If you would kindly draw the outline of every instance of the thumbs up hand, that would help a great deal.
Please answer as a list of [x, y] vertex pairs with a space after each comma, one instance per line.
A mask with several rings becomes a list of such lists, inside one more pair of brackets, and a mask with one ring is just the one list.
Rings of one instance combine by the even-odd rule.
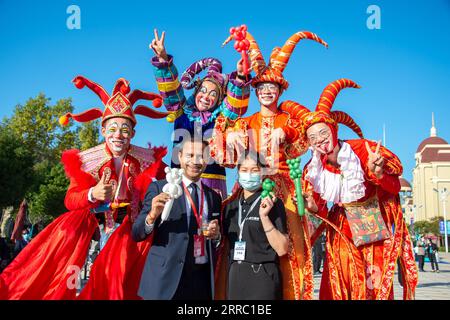
[[107, 182], [107, 175], [103, 174], [100, 180], [97, 184], [93, 189], [92, 191], [92, 195], [95, 199], [100, 201], [107, 202], [111, 201], [113, 192], [113, 186], [111, 183]]

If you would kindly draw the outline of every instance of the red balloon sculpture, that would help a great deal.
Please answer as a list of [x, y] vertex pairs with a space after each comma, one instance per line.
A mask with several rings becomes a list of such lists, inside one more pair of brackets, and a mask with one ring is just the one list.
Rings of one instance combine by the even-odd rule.
[[247, 31], [247, 25], [242, 25], [238, 27], [233, 27], [229, 29], [230, 35], [221, 46], [224, 46], [232, 40], [235, 39], [234, 47], [239, 53], [240, 51], [243, 62], [243, 72], [246, 76], [250, 73], [248, 62], [248, 56], [247, 51], [249, 50], [250, 44], [249, 40], [246, 39]]

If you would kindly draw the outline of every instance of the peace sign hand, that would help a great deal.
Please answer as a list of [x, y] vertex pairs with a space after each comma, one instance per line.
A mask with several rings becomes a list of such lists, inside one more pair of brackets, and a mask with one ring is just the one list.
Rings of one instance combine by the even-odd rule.
[[367, 165], [370, 171], [374, 173], [378, 179], [382, 177], [383, 173], [384, 158], [381, 156], [380, 151], [381, 141], [378, 142], [375, 152], [373, 152], [369, 145], [367, 141], [365, 143], [366, 149], [368, 153], [368, 161]]
[[161, 37], [159, 37], [157, 29], [154, 29], [154, 38], [149, 46], [154, 52], [156, 56], [161, 60], [159, 61], [168, 61], [168, 56], [164, 45], [165, 35], [165, 31], [162, 32]]

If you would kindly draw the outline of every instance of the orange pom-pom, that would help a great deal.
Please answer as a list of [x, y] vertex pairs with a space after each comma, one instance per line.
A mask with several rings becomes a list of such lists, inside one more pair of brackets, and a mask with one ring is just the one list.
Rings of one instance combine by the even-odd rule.
[[158, 99], [154, 99], [152, 102], [152, 105], [157, 108], [161, 107], [162, 105], [162, 100], [160, 98], [156, 98]]
[[59, 121], [60, 125], [65, 126], [69, 124], [69, 116], [68, 118], [65, 114], [63, 117], [62, 115], [59, 119]]

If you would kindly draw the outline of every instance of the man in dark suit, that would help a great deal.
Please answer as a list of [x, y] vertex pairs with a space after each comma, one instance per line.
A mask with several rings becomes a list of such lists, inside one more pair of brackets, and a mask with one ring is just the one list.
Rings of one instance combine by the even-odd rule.
[[[178, 154], [180, 165], [184, 170], [182, 183], [183, 195], [174, 201], [173, 206], [166, 221], [162, 221], [160, 216], [166, 203], [169, 199], [169, 195], [162, 192], [162, 187], [166, 184], [165, 180], [153, 182], [150, 186], [145, 197], [143, 207], [133, 226], [132, 234], [135, 241], [142, 241], [153, 233], [153, 241], [144, 268], [138, 293], [143, 299], [208, 300], [213, 299], [214, 287], [215, 250], [220, 240], [219, 218], [221, 209], [221, 197], [213, 190], [200, 182], [200, 178], [206, 166], [205, 151], [207, 144], [202, 141], [185, 139], [179, 149]], [[204, 236], [201, 230], [203, 224], [205, 230]]]

